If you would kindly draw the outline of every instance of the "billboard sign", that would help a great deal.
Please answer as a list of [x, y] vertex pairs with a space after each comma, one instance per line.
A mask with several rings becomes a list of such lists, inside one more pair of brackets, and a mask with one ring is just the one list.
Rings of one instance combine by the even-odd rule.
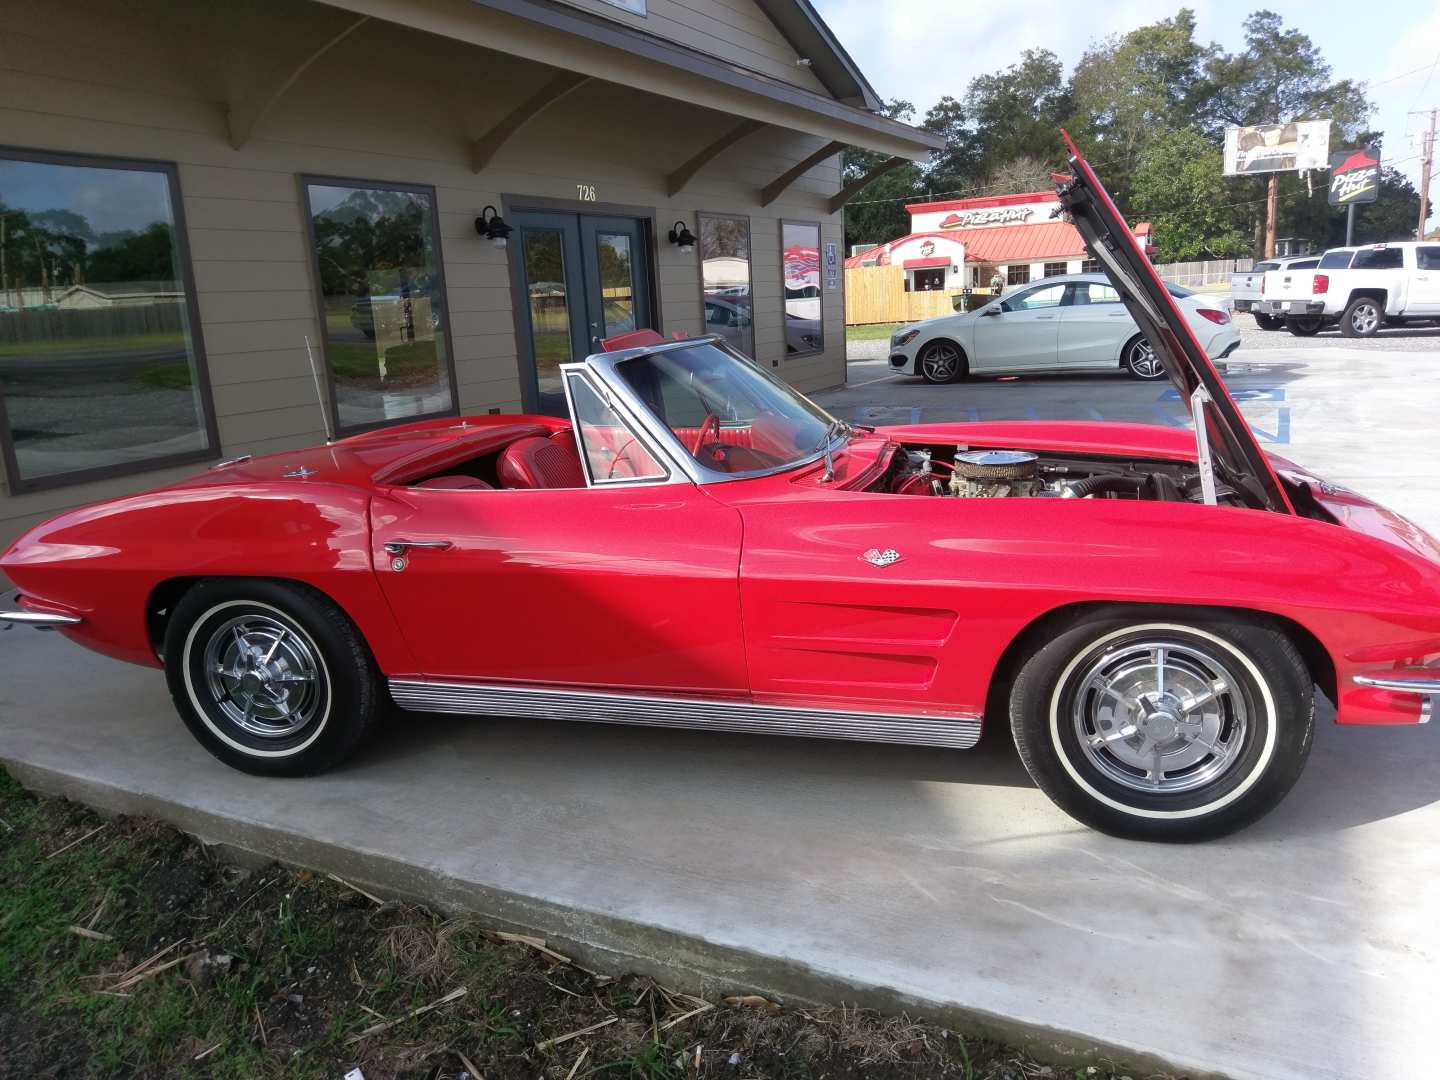
[[1359, 150], [1338, 152], [1331, 157], [1331, 173], [1329, 195], [1329, 205], [1340, 206], [1376, 202], [1380, 177], [1379, 152], [1372, 147]]
[[1225, 133], [1224, 175], [1252, 175], [1275, 172], [1326, 169], [1329, 165], [1330, 119], [1227, 128]]

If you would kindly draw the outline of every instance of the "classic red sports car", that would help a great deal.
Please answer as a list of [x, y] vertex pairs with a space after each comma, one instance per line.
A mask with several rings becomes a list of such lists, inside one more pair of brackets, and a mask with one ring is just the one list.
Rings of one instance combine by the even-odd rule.
[[254, 774], [301, 775], [333, 767], [354, 751], [392, 701], [403, 709], [783, 734], [966, 748], [980, 737], [982, 718], [1009, 723], [1024, 763], [1039, 786], [1074, 817], [1106, 831], [1142, 838], [1193, 839], [1225, 834], [1272, 808], [1298, 778], [1312, 742], [1314, 689], [1326, 693], [1344, 724], [1423, 723], [1440, 688], [1440, 546], [1402, 518], [1260, 451], [1219, 377], [1087, 164], [1076, 154], [1058, 185], [1064, 206], [1159, 354], [1197, 422], [1195, 432], [1125, 424], [1024, 422], [869, 428], [848, 426], [712, 337], [600, 353], [563, 369], [571, 417], [484, 416], [413, 423], [307, 450], [226, 462], [185, 483], [63, 514], [23, 535], [0, 560], [19, 590], [18, 606], [0, 619], [56, 627], [75, 642], [129, 662], [165, 668], [176, 705], [193, 734], [219, 759]]

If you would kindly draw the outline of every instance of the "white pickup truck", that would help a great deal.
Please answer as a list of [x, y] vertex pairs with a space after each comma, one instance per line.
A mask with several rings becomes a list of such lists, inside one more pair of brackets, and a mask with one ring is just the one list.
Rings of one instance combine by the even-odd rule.
[[1440, 320], [1440, 242], [1402, 242], [1335, 249], [1324, 253], [1314, 271], [1298, 271], [1287, 268], [1268, 271], [1262, 280], [1262, 297], [1254, 307], [1258, 315], [1284, 319], [1287, 330], [1298, 336], [1310, 336], [1335, 323], [1346, 337], [1371, 337], [1382, 327]]
[[1263, 330], [1277, 331], [1284, 329], [1284, 319], [1260, 313], [1255, 307], [1261, 298], [1261, 285], [1265, 272], [1280, 269], [1294, 270], [1313, 269], [1318, 265], [1319, 255], [1310, 255], [1275, 257], [1256, 263], [1251, 270], [1231, 274], [1231, 309], [1236, 312], [1248, 312], [1253, 314], [1258, 327]]

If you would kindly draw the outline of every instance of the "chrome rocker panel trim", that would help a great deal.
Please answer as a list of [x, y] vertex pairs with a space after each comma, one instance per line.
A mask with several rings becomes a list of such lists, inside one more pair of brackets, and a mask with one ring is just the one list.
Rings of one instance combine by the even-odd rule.
[[1368, 675], [1355, 675], [1352, 680], [1357, 685], [1397, 692], [1422, 695], [1419, 723], [1424, 724], [1430, 722], [1437, 698], [1440, 697], [1440, 678], [1407, 675], [1398, 671], [1393, 675], [1372, 676]]
[[402, 709], [427, 712], [551, 719], [742, 733], [768, 734], [965, 749], [973, 747], [981, 736], [980, 716], [922, 716], [793, 707], [709, 699], [633, 695], [593, 691], [559, 690], [502, 685], [402, 680], [389, 680], [392, 697]]

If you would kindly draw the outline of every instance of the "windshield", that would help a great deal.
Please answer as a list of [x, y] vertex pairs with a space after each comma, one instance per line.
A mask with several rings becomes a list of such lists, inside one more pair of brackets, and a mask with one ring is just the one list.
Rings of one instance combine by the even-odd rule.
[[818, 453], [833, 434], [831, 415], [747, 359], [709, 341], [682, 348], [664, 349], [619, 362], [614, 369], [635, 394], [672, 431], [683, 446], [703, 467], [717, 472], [740, 473], [770, 470], [799, 462]]

